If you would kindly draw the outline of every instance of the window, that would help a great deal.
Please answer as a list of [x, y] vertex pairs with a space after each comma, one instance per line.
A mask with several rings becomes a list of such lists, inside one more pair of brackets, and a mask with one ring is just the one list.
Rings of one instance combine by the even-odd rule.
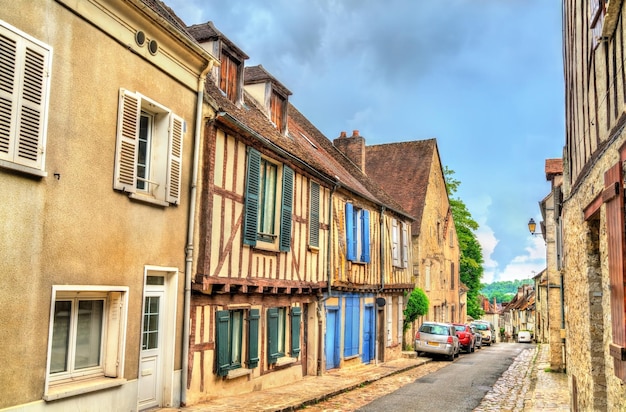
[[285, 123], [284, 119], [286, 108], [286, 99], [275, 91], [272, 91], [270, 99], [270, 118], [279, 131], [284, 132]]
[[129, 193], [132, 198], [162, 205], [179, 204], [180, 200], [182, 165], [182, 148], [185, 123], [182, 118], [174, 114], [168, 109], [140, 94], [120, 89], [115, 168], [114, 188]]
[[0, 167], [16, 170], [45, 177], [44, 166], [52, 50], [49, 46], [0, 21], [0, 92]]
[[[301, 307], [291, 307], [291, 327], [290, 340], [288, 340], [287, 333], [287, 307], [276, 307], [274, 308], [269, 308], [267, 312], [267, 330], [268, 364], [276, 364], [280, 358], [287, 356], [288, 354], [293, 358], [297, 358], [301, 350], [300, 339]], [[290, 349], [289, 354], [286, 349]], [[290, 346], [286, 345], [290, 342]]]
[[242, 367], [242, 358], [244, 351], [243, 343], [244, 341], [244, 315], [248, 313], [247, 326], [247, 354], [246, 363], [248, 368], [253, 368], [258, 366], [258, 332], [260, 315], [258, 309], [251, 309], [245, 312], [242, 308], [237, 310], [223, 310], [217, 312], [216, 344], [217, 356], [217, 376], [226, 376], [230, 370], [238, 369]]
[[370, 262], [369, 215], [369, 211], [355, 207], [350, 203], [346, 203], [346, 229], [347, 251], [347, 260], [368, 263]]
[[450, 271], [450, 282], [451, 286], [450, 289], [454, 289], [455, 287], [455, 281], [456, 275], [455, 270], [455, 266], [454, 262], [451, 262]]
[[[248, 153], [248, 165], [245, 195], [245, 216], [243, 234], [243, 243], [252, 246], [257, 246], [257, 242], [262, 242], [266, 245], [277, 246], [280, 251], [289, 251], [291, 244], [291, 231], [294, 171], [287, 166], [276, 164], [261, 156], [260, 152], [250, 147]], [[279, 226], [274, 225], [277, 219], [281, 222]]]
[[320, 185], [315, 182], [311, 182], [310, 187], [310, 208], [309, 231], [309, 245], [316, 248], [319, 247], [320, 217]]
[[394, 266], [404, 268], [408, 267], [408, 225], [404, 222], [402, 222], [394, 218], [392, 221], [392, 258]]
[[224, 51], [222, 51], [220, 70], [220, 80], [219, 87], [226, 95], [228, 99], [235, 103], [237, 102], [239, 95], [239, 79], [241, 76], [240, 72], [242, 67], [241, 62], [232, 57], [231, 55]]
[[590, 19], [589, 26], [592, 32], [592, 50], [596, 48], [602, 38], [602, 33], [604, 21], [604, 17], [606, 13], [605, 0], [590, 0]]
[[72, 384], [78, 381], [90, 379], [99, 384], [94, 378], [121, 378], [123, 369], [123, 354], [124, 344], [123, 340], [126, 318], [126, 310], [127, 288], [54, 286], [53, 291], [49, 337], [47, 384], [45, 399], [50, 400], [72, 395], [72, 391], [65, 384]]
[[360, 302], [358, 296], [346, 296], [345, 301], [345, 317], [344, 340], [344, 356], [347, 357], [358, 355], [359, 351], [360, 309]]

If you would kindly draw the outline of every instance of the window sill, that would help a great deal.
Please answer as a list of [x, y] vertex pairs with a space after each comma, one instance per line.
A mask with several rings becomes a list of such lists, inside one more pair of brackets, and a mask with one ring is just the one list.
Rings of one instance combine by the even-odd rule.
[[275, 364], [277, 368], [278, 367], [289, 365], [297, 362], [297, 358], [287, 357], [282, 357], [278, 359], [277, 360]]
[[125, 384], [128, 380], [121, 378], [113, 378], [99, 377], [97, 378], [89, 379], [54, 385], [50, 385], [47, 392], [43, 395], [43, 400], [48, 401], [52, 401], [79, 395], [86, 393], [93, 392], [119, 386]]
[[22, 173], [38, 177], [47, 177], [47, 172], [45, 171], [18, 164], [5, 160], [0, 160], [0, 167]]
[[357, 358], [361, 356], [361, 354], [353, 354], [355, 355], [345, 356], [344, 359], [346, 361]]
[[128, 195], [130, 199], [154, 205], [166, 207], [169, 206], [169, 203], [155, 198], [151, 196], [142, 194], [140, 193], [131, 193]]
[[238, 378], [242, 376], [247, 376], [252, 374], [252, 370], [250, 369], [242, 368], [238, 368], [236, 369], [230, 370], [226, 376], [226, 379], [231, 380], [229, 379], [234, 379]]
[[309, 245], [308, 247], [310, 252], [315, 253], [319, 253], [319, 247], [315, 246], [313, 246]]

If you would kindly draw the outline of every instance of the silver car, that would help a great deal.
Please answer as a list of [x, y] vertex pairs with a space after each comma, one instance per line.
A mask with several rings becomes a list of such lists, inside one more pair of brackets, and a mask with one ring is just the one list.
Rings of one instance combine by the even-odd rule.
[[460, 351], [459, 341], [454, 326], [448, 323], [430, 322], [425, 322], [420, 327], [415, 337], [415, 349], [418, 355], [422, 353], [446, 356], [448, 360], [452, 360], [457, 357]]

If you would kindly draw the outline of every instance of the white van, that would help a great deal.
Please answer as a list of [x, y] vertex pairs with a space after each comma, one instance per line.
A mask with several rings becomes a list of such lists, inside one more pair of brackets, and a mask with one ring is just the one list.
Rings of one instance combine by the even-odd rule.
[[518, 343], [531, 343], [532, 341], [531, 336], [531, 332], [529, 331], [522, 331], [518, 332]]

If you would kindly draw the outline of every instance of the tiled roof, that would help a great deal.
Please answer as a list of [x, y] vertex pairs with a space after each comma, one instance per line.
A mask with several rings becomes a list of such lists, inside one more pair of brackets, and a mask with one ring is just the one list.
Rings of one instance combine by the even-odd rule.
[[145, 5], [160, 16], [167, 21], [179, 31], [187, 37], [191, 39], [196, 43], [197, 43], [191, 34], [187, 30], [185, 23], [180, 19], [172, 9], [163, 2], [159, 0], [141, 0]]
[[416, 220], [412, 225], [412, 235], [419, 235], [428, 186], [431, 167], [441, 167], [440, 163], [432, 165], [438, 158], [436, 139], [424, 140], [366, 146], [366, 173], [400, 203]]
[[245, 67], [244, 76], [244, 85], [252, 84], [270, 81], [280, 92], [286, 96], [293, 94], [287, 88], [268, 72], [265, 69], [262, 65], [255, 66]]
[[220, 40], [230, 49], [243, 59], [247, 59], [249, 58], [240, 48], [217, 29], [212, 21], [206, 22], [208, 23], [197, 24], [187, 27], [188, 32], [199, 42]]
[[554, 159], [546, 159], [545, 166], [546, 180], [550, 180], [556, 175], [563, 175], [563, 162], [562, 158], [556, 158]]

